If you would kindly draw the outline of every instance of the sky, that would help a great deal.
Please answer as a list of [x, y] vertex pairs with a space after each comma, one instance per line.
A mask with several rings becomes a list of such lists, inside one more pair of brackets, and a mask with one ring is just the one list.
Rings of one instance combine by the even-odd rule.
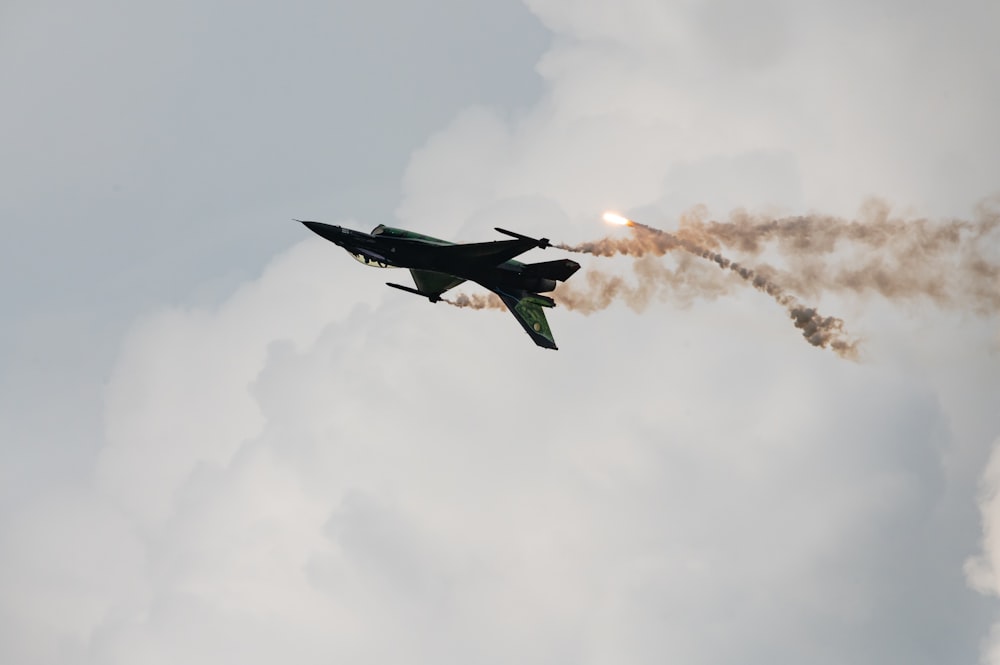
[[[1000, 243], [992, 230], [952, 252], [923, 254], [914, 229], [962, 220], [983, 226], [1000, 211], [1000, 48], [994, 36], [1000, 9], [986, 2], [697, 2], [564, 0], [250, 4], [230, 2], [139, 5], [12, 1], [0, 8], [0, 225], [0, 661], [15, 663], [404, 662], [427, 663], [1000, 663], [1000, 330], [996, 308], [982, 306], [1000, 286], [985, 267], [1000, 265]], [[609, 207], [671, 233], [698, 219], [811, 215], [871, 221], [875, 209], [903, 222], [898, 256], [867, 245], [818, 256], [781, 245], [743, 259], [773, 262], [800, 285], [849, 259], [898, 269], [907, 257], [946, 276], [981, 275], [935, 297], [819, 282], [801, 299], [840, 319], [861, 344], [856, 361], [807, 344], [775, 301], [711, 265], [668, 255], [651, 260], [689, 276], [683, 287], [655, 290], [643, 308], [621, 301], [588, 315], [564, 306], [548, 311], [559, 352], [536, 349], [507, 313], [436, 306], [383, 286], [406, 278], [361, 266], [290, 219], [317, 219], [365, 231], [383, 223], [457, 241], [495, 240], [494, 225], [571, 244], [630, 234], [599, 221]], [[571, 285], [601, 271], [640, 281], [652, 263], [574, 255], [584, 266]], [[565, 256], [552, 248], [525, 255], [540, 262]]]

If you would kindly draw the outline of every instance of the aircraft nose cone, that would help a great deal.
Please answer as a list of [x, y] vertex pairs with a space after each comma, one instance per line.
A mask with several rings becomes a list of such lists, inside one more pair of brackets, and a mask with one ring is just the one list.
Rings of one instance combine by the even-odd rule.
[[314, 221], [296, 220], [318, 235], [328, 240], [335, 242], [339, 239], [335, 233], [340, 230], [340, 227]]

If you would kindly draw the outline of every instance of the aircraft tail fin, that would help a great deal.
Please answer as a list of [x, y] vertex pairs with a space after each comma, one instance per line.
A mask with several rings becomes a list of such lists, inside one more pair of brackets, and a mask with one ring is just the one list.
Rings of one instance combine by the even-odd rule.
[[522, 274], [530, 276], [561, 281], [565, 281], [575, 273], [581, 267], [578, 263], [569, 259], [556, 260], [525, 265]]

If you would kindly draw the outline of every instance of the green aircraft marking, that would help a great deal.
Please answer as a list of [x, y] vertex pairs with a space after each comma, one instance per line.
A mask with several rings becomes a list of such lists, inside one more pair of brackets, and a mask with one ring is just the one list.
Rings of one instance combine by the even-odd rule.
[[525, 320], [532, 330], [542, 335], [549, 340], [554, 342], [554, 338], [544, 313], [543, 307], [552, 307], [553, 305], [549, 302], [533, 296], [527, 295], [518, 302], [515, 307], [516, 312]]

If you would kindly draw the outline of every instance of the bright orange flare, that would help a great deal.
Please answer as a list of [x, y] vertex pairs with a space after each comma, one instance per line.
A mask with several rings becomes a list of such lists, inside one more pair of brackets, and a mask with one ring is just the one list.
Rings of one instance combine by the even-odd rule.
[[603, 218], [606, 222], [617, 225], [630, 226], [634, 223], [627, 218], [619, 214], [612, 211], [608, 211], [603, 214]]

